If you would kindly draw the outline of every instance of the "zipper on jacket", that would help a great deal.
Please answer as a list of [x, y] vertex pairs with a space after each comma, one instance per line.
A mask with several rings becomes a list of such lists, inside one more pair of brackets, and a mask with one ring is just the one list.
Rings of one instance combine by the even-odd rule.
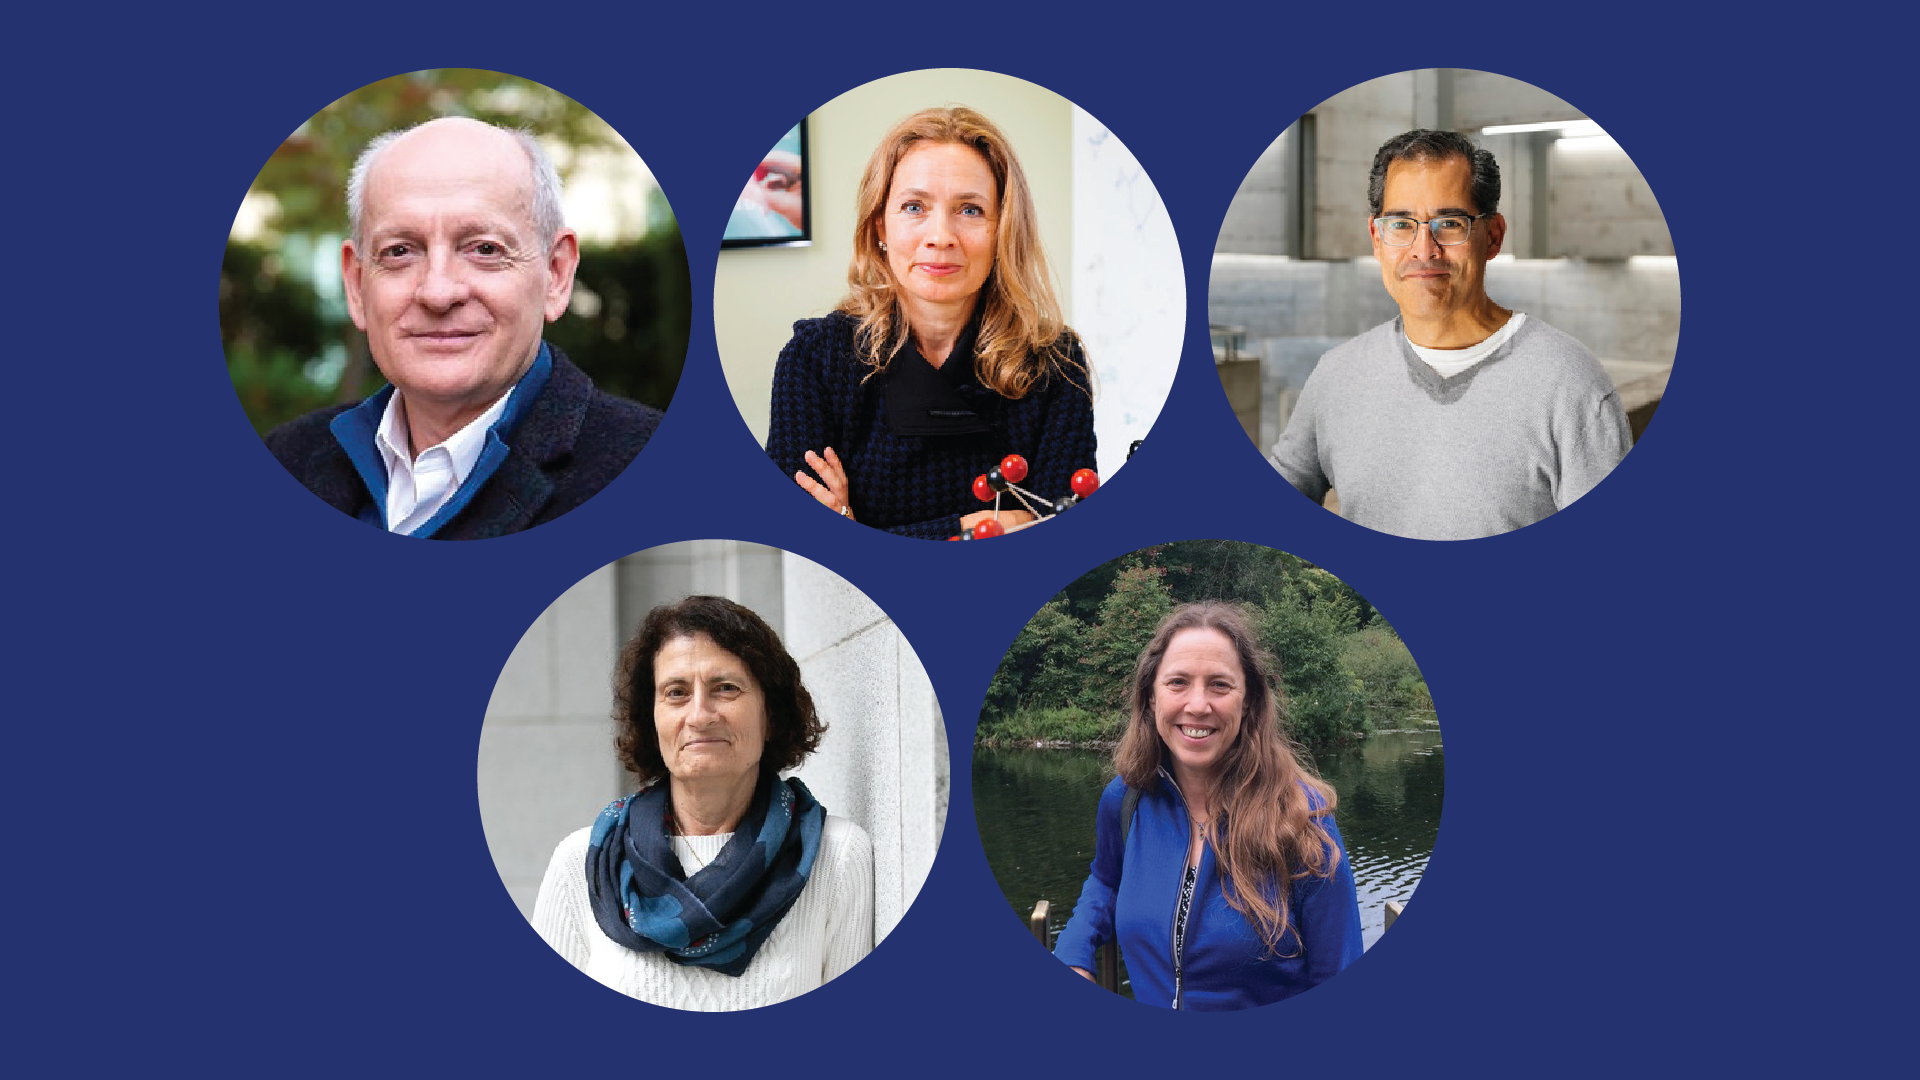
[[[1170, 951], [1174, 976], [1173, 1009], [1180, 1010], [1183, 1006], [1183, 959], [1185, 934], [1181, 925], [1181, 898], [1186, 895], [1186, 862], [1182, 859], [1181, 886], [1177, 894], [1170, 927]], [[1192, 822], [1183, 793], [1169, 772], [1163, 767], [1158, 770], [1178, 799], [1182, 812], [1188, 816], [1190, 831]], [[1195, 875], [1195, 892], [1197, 895], [1197, 878], [1199, 867], [1197, 862], [1194, 867]], [[1186, 843], [1191, 844], [1189, 832]]]
[[1192, 906], [1197, 892], [1198, 864], [1183, 868], [1181, 888], [1176, 904], [1173, 957], [1175, 966], [1175, 984], [1174, 1009], [1180, 1009], [1183, 1005], [1183, 957], [1185, 940], [1191, 928]]

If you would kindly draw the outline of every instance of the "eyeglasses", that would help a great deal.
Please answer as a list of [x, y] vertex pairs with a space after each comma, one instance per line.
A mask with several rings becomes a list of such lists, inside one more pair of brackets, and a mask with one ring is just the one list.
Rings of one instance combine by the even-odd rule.
[[1407, 247], [1416, 242], [1422, 225], [1430, 229], [1437, 246], [1457, 246], [1466, 242], [1470, 237], [1473, 222], [1492, 215], [1490, 212], [1474, 216], [1458, 215], [1443, 215], [1424, 221], [1402, 216], [1382, 216], [1372, 220], [1383, 243], [1395, 247]]

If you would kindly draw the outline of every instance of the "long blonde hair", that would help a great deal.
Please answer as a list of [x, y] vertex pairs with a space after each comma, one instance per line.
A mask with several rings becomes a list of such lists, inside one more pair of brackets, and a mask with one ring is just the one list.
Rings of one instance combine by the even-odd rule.
[[928, 108], [902, 119], [884, 138], [869, 159], [858, 189], [857, 222], [848, 274], [849, 290], [837, 309], [859, 320], [857, 339], [862, 360], [875, 374], [883, 371], [904, 346], [910, 331], [907, 313], [899, 298], [899, 285], [880, 246], [886, 202], [898, 163], [918, 145], [962, 145], [979, 152], [996, 179], [1000, 205], [995, 241], [995, 262], [981, 291], [976, 368], [981, 383], [1009, 400], [1022, 398], [1051, 372], [1076, 363], [1070, 357], [1077, 339], [1064, 322], [1052, 285], [1025, 175], [1003, 133], [984, 116], [966, 107]]
[[1290, 926], [1289, 883], [1310, 876], [1331, 878], [1343, 854], [1320, 821], [1331, 818], [1337, 799], [1335, 790], [1302, 761], [1300, 748], [1285, 733], [1286, 703], [1277, 660], [1259, 644], [1247, 612], [1221, 600], [1182, 604], [1164, 619], [1138, 660], [1131, 689], [1129, 725], [1113, 755], [1117, 773], [1132, 789], [1152, 790], [1167, 753], [1155, 724], [1154, 693], [1159, 666], [1174, 635], [1185, 629], [1211, 629], [1228, 637], [1240, 658], [1245, 689], [1239, 733], [1223, 759], [1215, 786], [1210, 819], [1202, 823], [1219, 859], [1227, 902], [1256, 928], [1270, 953], [1277, 955]]

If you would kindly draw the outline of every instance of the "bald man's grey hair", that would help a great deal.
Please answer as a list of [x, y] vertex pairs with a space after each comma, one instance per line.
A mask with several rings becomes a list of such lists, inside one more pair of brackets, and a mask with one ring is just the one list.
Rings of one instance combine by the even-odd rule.
[[[562, 186], [553, 163], [532, 133], [524, 128], [508, 128], [489, 124], [494, 128], [513, 138], [528, 158], [532, 184], [531, 223], [544, 251], [550, 249], [564, 225], [562, 209]], [[358, 256], [364, 257], [363, 217], [367, 180], [376, 161], [394, 142], [422, 125], [386, 132], [372, 139], [359, 155], [349, 174], [346, 191], [350, 231]]]

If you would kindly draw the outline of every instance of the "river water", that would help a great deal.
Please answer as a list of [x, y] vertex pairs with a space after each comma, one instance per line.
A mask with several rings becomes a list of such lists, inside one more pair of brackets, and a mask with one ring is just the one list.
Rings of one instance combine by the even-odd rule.
[[[1071, 914], [1093, 857], [1096, 808], [1101, 791], [1113, 776], [1107, 751], [1059, 749], [1001, 749], [976, 747], [973, 760], [973, 792], [977, 825], [987, 858], [1002, 891], [1023, 928], [1037, 900], [1051, 900], [1050, 928], [1056, 933]], [[1365, 946], [1371, 947], [1384, 931], [1384, 905], [1389, 899], [1408, 903], [1434, 846], [1442, 807], [1444, 759], [1439, 727], [1430, 725], [1378, 732], [1353, 749], [1319, 759], [1316, 764], [1339, 795], [1336, 817], [1355, 873]]]

